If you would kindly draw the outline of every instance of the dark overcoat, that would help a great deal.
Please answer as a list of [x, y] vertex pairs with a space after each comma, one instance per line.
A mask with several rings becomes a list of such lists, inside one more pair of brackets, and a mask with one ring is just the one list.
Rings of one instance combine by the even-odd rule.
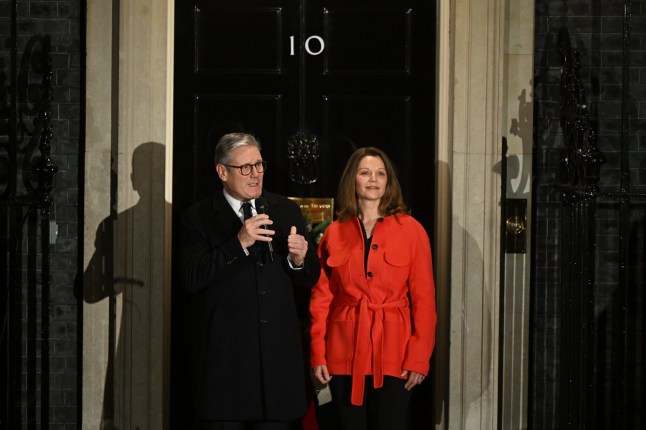
[[267, 199], [269, 217], [273, 222], [272, 229], [276, 231], [273, 241], [274, 262], [270, 261], [266, 243], [257, 242], [246, 255], [237, 237], [242, 224], [220, 190], [211, 198], [201, 201], [186, 211], [181, 220], [181, 272], [184, 288], [198, 298], [195, 335], [200, 337], [200, 350], [195, 361], [198, 366], [198, 379], [196, 412], [198, 420], [253, 421], [276, 420], [282, 421], [296, 419], [306, 413], [305, 376], [300, 324], [295, 302], [295, 289], [312, 287], [317, 280], [320, 272], [315, 246], [310, 242], [304, 266], [301, 270], [293, 270], [287, 261], [287, 239], [291, 226], [296, 226], [299, 234], [309, 238], [299, 207], [291, 200], [264, 190], [262, 195]]

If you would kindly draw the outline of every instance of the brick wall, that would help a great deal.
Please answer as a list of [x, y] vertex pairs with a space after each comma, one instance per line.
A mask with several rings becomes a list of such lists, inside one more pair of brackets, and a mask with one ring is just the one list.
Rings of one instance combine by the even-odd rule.
[[81, 116], [83, 112], [81, 101], [82, 64], [81, 49], [81, 0], [74, 1], [24, 2], [29, 4], [28, 21], [35, 23], [36, 27], [52, 36], [52, 60], [54, 76], [54, 105], [53, 114], [54, 138], [52, 148], [52, 156], [58, 166], [54, 191], [54, 209], [52, 214], [58, 226], [58, 237], [52, 254], [51, 359], [51, 400], [50, 429], [76, 429], [80, 411], [78, 407], [80, 396], [79, 385], [81, 352], [78, 348], [82, 332], [80, 324], [81, 305], [75, 291], [75, 282], [79, 261], [79, 235], [81, 224], [79, 220], [79, 190], [83, 189], [79, 182], [79, 164], [81, 148]]
[[[79, 427], [79, 391], [80, 359], [79, 341], [81, 333], [79, 322], [81, 307], [75, 293], [75, 282], [79, 261], [79, 188], [79, 162], [82, 144], [80, 139], [83, 110], [81, 105], [82, 63], [81, 47], [82, 5], [81, 0], [67, 1], [35, 1], [17, 0], [17, 17], [18, 75], [27, 70], [21, 62], [31, 43], [39, 37], [49, 36], [51, 43], [51, 54], [53, 70], [53, 84], [52, 121], [53, 133], [51, 157], [59, 168], [54, 180], [52, 216], [58, 226], [58, 238], [51, 248], [50, 384], [49, 429], [75, 429]], [[11, 15], [11, 1], [1, 0], [0, 5], [0, 72], [4, 77], [0, 82], [6, 90], [10, 83]], [[23, 393], [22, 400], [23, 408], [22, 419], [24, 429], [40, 421], [32, 405], [34, 401]], [[42, 76], [32, 68], [28, 75], [30, 86], [41, 80]], [[18, 119], [28, 125], [32, 119], [25, 115]], [[36, 332], [37, 339], [26, 339], [27, 342], [38, 343], [41, 336]], [[8, 98], [1, 102], [8, 106]]]
[[[535, 76], [534, 81], [535, 133], [533, 265], [532, 287], [532, 355], [530, 365], [530, 414], [528, 422], [532, 428], [556, 428], [564, 411], [560, 409], [559, 389], [561, 385], [560, 341], [563, 319], [560, 302], [561, 286], [561, 195], [557, 188], [563, 139], [559, 123], [560, 59], [557, 47], [558, 32], [563, 27], [568, 28], [572, 46], [580, 52], [581, 72], [592, 119], [597, 125], [599, 147], [606, 157], [599, 182], [602, 192], [612, 193], [620, 191], [622, 120], [629, 118], [628, 160], [630, 193], [645, 193], [646, 183], [646, 2], [632, 0], [632, 29], [629, 75], [630, 99], [628, 112], [622, 112], [622, 95], [624, 8], [626, 2], [618, 0], [584, 0], [575, 2], [559, 0], [536, 0]], [[643, 358], [644, 352], [643, 341], [623, 349], [624, 363], [617, 361], [617, 348], [627, 343], [609, 342], [621, 327], [626, 328], [626, 340], [644, 338], [644, 261], [646, 257], [643, 238], [645, 219], [643, 200], [634, 199], [628, 219], [631, 245], [626, 268], [629, 289], [620, 289], [619, 233], [620, 213], [616, 200], [598, 199], [594, 297], [594, 332], [595, 366], [594, 383], [600, 387], [594, 395], [594, 402], [586, 413], [598, 423], [611, 423], [615, 399], [611, 399], [603, 390], [618, 382], [617, 368], [627, 366], [634, 382], [624, 392], [627, 403], [643, 401]], [[634, 407], [630, 414], [641, 416]], [[622, 414], [628, 416], [629, 404]]]

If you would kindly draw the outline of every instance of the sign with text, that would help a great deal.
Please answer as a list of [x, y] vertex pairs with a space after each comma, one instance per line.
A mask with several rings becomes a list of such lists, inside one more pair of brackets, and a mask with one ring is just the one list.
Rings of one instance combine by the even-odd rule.
[[327, 221], [332, 223], [334, 216], [334, 198], [312, 198], [288, 197], [300, 206], [301, 210], [309, 219], [308, 221], [314, 224], [322, 223]]

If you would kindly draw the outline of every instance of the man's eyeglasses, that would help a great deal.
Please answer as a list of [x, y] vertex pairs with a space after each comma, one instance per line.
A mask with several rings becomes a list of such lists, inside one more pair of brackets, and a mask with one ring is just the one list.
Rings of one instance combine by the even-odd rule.
[[255, 163], [256, 164], [244, 164], [239, 166], [224, 164], [223, 165], [227, 167], [235, 168], [239, 169], [241, 175], [246, 176], [250, 175], [252, 171], [252, 168], [255, 168], [257, 173], [263, 173], [265, 170], [268, 162], [263, 160]]

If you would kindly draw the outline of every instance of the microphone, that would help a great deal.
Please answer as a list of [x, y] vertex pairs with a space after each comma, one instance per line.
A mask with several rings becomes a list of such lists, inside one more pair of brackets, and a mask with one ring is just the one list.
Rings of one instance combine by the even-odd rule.
[[[254, 200], [257, 214], [266, 214], [268, 210], [268, 203], [264, 197], [259, 197]], [[267, 242], [269, 253], [269, 258], [272, 263], [274, 262], [274, 254], [272, 242]], [[263, 225], [262, 228], [267, 229], [267, 225]]]

